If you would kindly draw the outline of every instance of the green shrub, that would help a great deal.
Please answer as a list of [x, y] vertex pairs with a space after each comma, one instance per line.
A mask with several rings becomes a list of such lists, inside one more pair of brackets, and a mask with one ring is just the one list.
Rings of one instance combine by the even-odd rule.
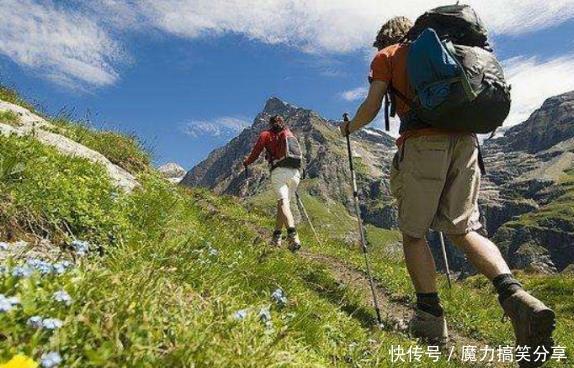
[[1, 196], [0, 205], [2, 209], [0, 226], [17, 228], [24, 232], [30, 232], [45, 236], [59, 238], [73, 236], [85, 238], [103, 244], [116, 242], [127, 226], [121, 203], [117, 198], [118, 192], [111, 184], [108, 176], [103, 167], [91, 163], [84, 159], [60, 155], [55, 149], [43, 145], [29, 137], [10, 137], [0, 136], [0, 145], [2, 149], [0, 156], [0, 190]]

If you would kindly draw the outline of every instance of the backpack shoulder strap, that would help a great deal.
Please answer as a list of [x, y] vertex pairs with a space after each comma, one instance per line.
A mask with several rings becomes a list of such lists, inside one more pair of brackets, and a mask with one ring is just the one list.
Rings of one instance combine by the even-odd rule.
[[389, 108], [391, 103], [390, 100], [389, 92], [387, 92], [384, 97], [384, 105], [385, 125], [385, 129], [387, 132], [390, 131], [390, 127]]
[[411, 109], [415, 109], [415, 105], [412, 100], [408, 98], [402, 93], [395, 88], [394, 88], [392, 84], [389, 84], [385, 98], [384, 106], [385, 110], [385, 130], [390, 132], [390, 117], [396, 117], [396, 100], [395, 96], [397, 96], [407, 104]]
[[391, 85], [389, 85], [388, 90], [390, 93], [397, 96], [406, 104], [412, 109], [415, 109], [416, 107], [414, 101], [413, 101], [407, 97], [401, 92], [395, 88]]

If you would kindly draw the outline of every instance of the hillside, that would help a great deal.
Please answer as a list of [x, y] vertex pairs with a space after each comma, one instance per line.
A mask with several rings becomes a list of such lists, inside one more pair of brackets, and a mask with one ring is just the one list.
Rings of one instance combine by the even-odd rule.
[[[307, 249], [298, 255], [266, 246], [271, 221], [254, 201], [248, 205], [232, 197], [197, 188], [176, 187], [154, 170], [135, 139], [112, 132], [99, 132], [73, 122], [42, 118], [65, 138], [102, 155], [107, 161], [75, 154], [42, 141], [43, 133], [10, 134], [5, 126], [20, 126], [20, 115], [0, 107], [0, 148], [0, 258], [2, 265], [0, 288], [0, 364], [21, 353], [37, 362], [61, 359], [60, 367], [343, 367], [411, 367], [413, 362], [391, 362], [390, 347], [426, 346], [407, 337], [404, 323], [411, 310], [412, 292], [400, 254], [397, 231], [372, 228], [369, 233], [378, 295], [385, 316], [382, 330], [376, 324], [358, 250], [326, 235], [346, 224], [343, 220], [344, 206], [336, 206], [334, 186], [310, 186], [302, 196], [310, 211], [326, 220], [319, 229], [323, 242], [315, 245], [305, 225], [301, 230]], [[481, 363], [461, 362], [462, 345], [493, 346], [513, 344], [509, 324], [499, 321], [500, 312], [489, 284], [481, 278], [471, 277], [447, 290], [441, 279], [442, 297], [449, 316], [454, 357], [447, 362], [447, 351], [437, 363], [424, 354], [417, 366], [431, 367], [485, 366]], [[544, 298], [560, 315], [556, 337], [570, 355], [574, 342], [569, 332], [574, 326], [574, 301], [564, 296], [574, 293], [574, 278], [569, 276], [517, 274], [521, 281], [538, 296]], [[111, 175], [110, 164], [127, 172], [138, 184], [126, 191]], [[357, 151], [365, 161], [364, 178], [380, 166], [365, 159], [369, 157], [359, 145]], [[0, 99], [19, 105], [26, 104], [14, 94], [2, 91]], [[334, 132], [325, 120], [316, 129], [326, 135]], [[258, 182], [250, 180], [241, 190], [255, 190]], [[328, 195], [325, 203], [312, 189]], [[311, 150], [328, 149], [308, 143]], [[338, 157], [335, 148], [324, 155]], [[563, 363], [553, 362], [547, 367], [563, 367]], [[348, 227], [340, 235], [352, 232]]]

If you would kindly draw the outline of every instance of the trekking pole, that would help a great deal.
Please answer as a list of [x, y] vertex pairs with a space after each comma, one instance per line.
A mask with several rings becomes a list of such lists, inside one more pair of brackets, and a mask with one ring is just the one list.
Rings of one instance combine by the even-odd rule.
[[318, 235], [313, 225], [307, 212], [299, 195], [298, 191], [296, 191], [295, 194], [297, 202], [312, 231], [318, 244], [322, 246], [322, 244]]
[[439, 235], [441, 246], [443, 257], [444, 262], [445, 266], [449, 289], [453, 288], [452, 287], [451, 282], [449, 265], [446, 250], [445, 242], [443, 232], [439, 232]]
[[245, 197], [248, 191], [250, 182], [248, 181], [250, 180], [249, 171], [247, 166], [244, 166], [243, 179], [244, 181], [245, 179], [245, 185], [242, 190], [241, 188], [239, 193], [240, 197]]
[[[358, 224], [358, 229], [360, 234], [361, 246], [366, 266], [367, 276], [368, 276], [378, 323], [382, 327], [382, 320], [380, 310], [378, 303], [373, 279], [371, 273], [371, 269], [368, 255], [368, 251], [361, 215], [356, 179], [353, 162], [350, 138], [350, 134], [346, 132], [347, 147], [352, 183], [353, 195], [355, 208]], [[346, 112], [343, 116], [344, 122], [349, 123], [349, 116]]]

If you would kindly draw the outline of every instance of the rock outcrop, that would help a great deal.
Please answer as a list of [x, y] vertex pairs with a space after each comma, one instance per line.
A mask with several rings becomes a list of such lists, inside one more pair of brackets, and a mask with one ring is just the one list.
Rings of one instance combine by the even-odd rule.
[[100, 164], [106, 169], [112, 181], [121, 189], [128, 192], [134, 189], [138, 184], [134, 176], [122, 168], [114, 164], [103, 155], [62, 135], [50, 132], [51, 124], [43, 118], [20, 106], [0, 100], [0, 112], [11, 111], [15, 113], [20, 119], [17, 123], [10, 123], [0, 121], [0, 134], [8, 135], [13, 134], [22, 136], [27, 135], [32, 136], [41, 142], [55, 148], [62, 153], [68, 155], [81, 157]]

